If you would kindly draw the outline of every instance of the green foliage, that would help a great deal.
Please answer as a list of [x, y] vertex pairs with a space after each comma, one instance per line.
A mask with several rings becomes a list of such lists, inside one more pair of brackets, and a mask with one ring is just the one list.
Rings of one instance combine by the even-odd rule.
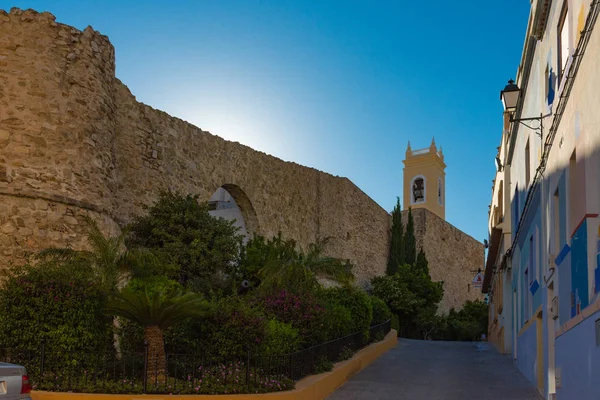
[[259, 352], [264, 355], [280, 355], [292, 353], [298, 350], [300, 343], [300, 337], [297, 329], [293, 328], [291, 324], [278, 321], [277, 319], [270, 319], [266, 325], [266, 332], [264, 340], [260, 347]]
[[142, 248], [129, 251], [124, 246], [125, 233], [117, 236], [105, 236], [100, 230], [96, 222], [88, 216], [82, 216], [87, 230], [87, 240], [91, 250], [81, 250], [77, 251], [69, 248], [51, 248], [43, 250], [36, 255], [36, 259], [42, 262], [70, 265], [74, 269], [91, 269], [102, 289], [108, 293], [117, 291], [118, 285], [124, 281], [129, 274], [143, 274], [143, 271], [156, 268], [157, 260], [150, 252]]
[[461, 341], [467, 341], [480, 340], [482, 334], [487, 333], [487, 305], [481, 301], [467, 301], [461, 310], [457, 312], [452, 308], [447, 315], [437, 315], [430, 310], [419, 315], [417, 319], [417, 325], [422, 339]]
[[325, 318], [325, 309], [316, 297], [308, 292], [301, 295], [290, 292], [286, 290], [280, 289], [267, 294], [262, 294], [253, 300], [255, 307], [262, 307], [268, 318], [275, 318], [282, 322], [289, 323], [298, 331], [302, 340], [302, 347], [309, 347], [327, 340], [327, 327], [328, 322]]
[[331, 371], [333, 370], [334, 364], [325, 356], [321, 356], [317, 362], [316, 366], [315, 367], [315, 374], [319, 374]]
[[398, 317], [396, 314], [392, 314], [391, 323], [391, 329], [396, 330], [397, 333], [401, 332], [400, 331], [400, 325]]
[[444, 325], [440, 327], [440, 336], [445, 340], [464, 340], [469, 341], [476, 340], [480, 340], [482, 334], [487, 334], [488, 314], [488, 307], [483, 301], [477, 300], [475, 301], [466, 301], [461, 310], [457, 312], [453, 309], [439, 323]]
[[352, 328], [352, 315], [350, 310], [346, 307], [335, 302], [325, 303], [325, 308], [322, 317], [323, 324], [326, 334], [323, 340], [325, 341], [332, 340], [346, 336], [353, 333]]
[[370, 298], [365, 291], [355, 287], [330, 288], [325, 290], [323, 295], [329, 304], [338, 304], [348, 309], [350, 313], [352, 321], [350, 325], [350, 329], [351, 333], [358, 332], [363, 332], [368, 333], [373, 317], [373, 312]]
[[378, 342], [382, 341], [385, 337], [384, 333], [379, 331], [374, 335], [373, 340], [374, 342]]
[[163, 269], [152, 272], [156, 274], [165, 274], [170, 278], [175, 279], [197, 292], [206, 294], [214, 292], [216, 286], [223, 290], [230, 289], [231, 283], [225, 278], [234, 276], [233, 266], [236, 265], [242, 241], [237, 228], [233, 226], [233, 222], [210, 216], [207, 203], [198, 203], [198, 196], [189, 195], [185, 196], [170, 192], [161, 192], [159, 198], [148, 210], [148, 215], [136, 217], [130, 227], [131, 234], [126, 241], [128, 247], [135, 248], [141, 247], [150, 249], [160, 261]]
[[103, 351], [111, 344], [111, 319], [106, 317], [103, 312], [105, 297], [100, 283], [91, 269], [81, 268], [73, 268], [69, 265], [47, 262], [33, 266], [29, 265], [12, 268], [0, 291], [0, 347], [17, 349], [22, 348], [38, 348], [43, 337], [46, 341], [47, 348], [57, 353], [88, 350]]
[[177, 292], [184, 292], [184, 287], [178, 282], [168, 278], [165, 276], [158, 275], [142, 278], [134, 278], [129, 281], [125, 289], [135, 293], [141, 293], [145, 291], [150, 298], [156, 293], [160, 293], [167, 295]]
[[339, 357], [339, 361], [343, 361], [352, 358], [355, 353], [351, 348], [347, 347], [343, 347], [340, 353]]
[[415, 267], [416, 270], [428, 275], [429, 275], [429, 271], [428, 262], [426, 258], [425, 254], [422, 248], [421, 248], [417, 256]]
[[399, 268], [399, 272], [392, 276], [377, 277], [372, 281], [373, 287], [373, 294], [385, 301], [392, 312], [398, 316], [400, 323], [400, 334], [403, 336], [414, 337], [419, 337], [418, 319], [421, 314], [435, 312], [439, 303], [443, 296], [443, 282], [433, 282], [429, 275], [406, 264]]
[[[271, 288], [284, 288], [295, 293], [312, 292], [316, 290], [319, 278], [328, 279], [346, 285], [354, 281], [354, 276], [352, 272], [352, 265], [342, 260], [324, 255], [325, 249], [330, 242], [330, 237], [319, 239], [310, 245], [307, 253], [295, 251], [295, 241], [284, 241], [280, 235], [266, 242], [260, 239], [255, 238], [256, 243], [246, 252], [252, 254], [251, 262], [243, 262], [243, 271], [251, 270], [257, 270], [264, 287]], [[265, 253], [261, 255], [256, 253], [261, 250]], [[257, 267], [257, 263], [263, 263], [261, 267]]]
[[296, 249], [297, 243], [293, 240], [283, 240], [281, 232], [277, 235], [268, 240], [261, 236], [255, 234], [247, 243], [242, 252], [240, 259], [239, 267], [242, 278], [250, 281], [254, 287], [260, 286], [261, 278], [261, 271], [265, 266], [273, 264], [279, 265], [289, 263], [299, 259], [300, 255]]
[[201, 354], [205, 357], [216, 359], [224, 357], [245, 355], [250, 347], [251, 352], [257, 352], [264, 341], [267, 333], [267, 321], [263, 311], [259, 308], [251, 306], [244, 298], [234, 296], [213, 302], [213, 313], [203, 318], [192, 318], [170, 329], [165, 332], [165, 346], [168, 352], [182, 354]]
[[414, 221], [411, 208], [409, 208], [408, 216], [408, 220], [406, 228], [406, 232], [403, 240], [405, 248], [405, 263], [412, 266], [415, 265], [417, 253], [416, 252], [416, 239], [414, 229]]
[[397, 272], [398, 266], [405, 264], [405, 250], [403, 241], [404, 229], [402, 219], [400, 200], [398, 196], [397, 202], [392, 213], [392, 221], [391, 240], [386, 271], [387, 275], [392, 275]]
[[[217, 394], [267, 393], [293, 389], [295, 383], [286, 377], [263, 373], [263, 371], [252, 371], [250, 381], [246, 384], [246, 365], [242, 362], [230, 362], [225, 364], [211, 364], [198, 366], [202, 371], [201, 377], [199, 374], [181, 379], [171, 378], [166, 384], [161, 382], [148, 382], [148, 394], [152, 395], [155, 392], [163, 397], [165, 392], [175, 395], [198, 394], [219, 395]], [[44, 379], [36, 382], [34, 389], [41, 390], [59, 392], [88, 393], [123, 394], [143, 394], [143, 381], [138, 377], [132, 378], [127, 371], [123, 371], [123, 376], [118, 379], [110, 380], [104, 379], [100, 380], [92, 379], [88, 376], [69, 376], [68, 378], [63, 375], [48, 376]], [[227, 379], [222, 379], [225, 374]]]
[[383, 300], [375, 296], [371, 296], [370, 299], [373, 312], [373, 319], [371, 324], [374, 325], [382, 324], [390, 319], [392, 314], [389, 308]]
[[137, 292], [125, 290], [119, 294], [113, 297], [106, 306], [106, 312], [112, 315], [119, 316], [135, 322], [145, 327], [154, 326], [165, 329], [189, 318], [205, 316], [209, 311], [209, 304], [197, 295], [193, 293], [181, 294], [178, 290], [167, 294], [156, 292], [150, 295], [147, 290]]

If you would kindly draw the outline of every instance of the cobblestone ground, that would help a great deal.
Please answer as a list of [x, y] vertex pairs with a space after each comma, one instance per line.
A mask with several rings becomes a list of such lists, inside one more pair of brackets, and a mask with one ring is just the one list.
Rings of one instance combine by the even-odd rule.
[[415, 340], [399, 339], [398, 346], [389, 351], [331, 395], [328, 400], [376, 400], [380, 399], [419, 400], [468, 400], [472, 399], [483, 400], [538, 400], [542, 398], [515, 366], [510, 358], [499, 354], [486, 343], [419, 341]]

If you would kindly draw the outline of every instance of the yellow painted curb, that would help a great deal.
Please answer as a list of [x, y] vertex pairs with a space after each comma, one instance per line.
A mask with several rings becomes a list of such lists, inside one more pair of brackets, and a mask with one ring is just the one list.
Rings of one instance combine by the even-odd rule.
[[213, 400], [217, 397], [221, 400], [318, 400], [324, 399], [342, 385], [351, 377], [366, 367], [387, 351], [395, 347], [397, 343], [397, 334], [396, 330], [391, 330], [383, 341], [371, 345], [356, 353], [351, 359], [337, 363], [332, 371], [307, 377], [296, 383], [296, 388], [290, 391], [262, 394], [209, 395], [139, 395], [89, 394], [33, 391], [31, 395], [33, 400], [165, 400], [171, 399], [184, 400]]

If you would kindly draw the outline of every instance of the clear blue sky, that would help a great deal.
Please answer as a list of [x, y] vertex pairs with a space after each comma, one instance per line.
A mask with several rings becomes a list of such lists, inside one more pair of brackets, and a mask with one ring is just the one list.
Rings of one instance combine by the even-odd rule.
[[402, 160], [409, 139], [414, 149], [428, 146], [433, 135], [444, 151], [447, 167], [446, 220], [481, 241], [487, 234], [487, 212], [495, 169], [494, 158], [501, 134], [502, 110], [498, 94], [509, 78], [514, 77], [521, 56], [529, 10], [529, 0], [401, 1], [256, 0], [136, 1], [90, 1], [84, 0], [12, 1], [0, 0], [0, 9], [29, 8], [53, 13], [58, 21], [83, 29], [88, 25], [108, 36], [116, 49], [117, 75], [140, 101], [177, 116], [229, 140], [238, 141], [269, 154], [350, 179], [388, 211], [402, 192]]

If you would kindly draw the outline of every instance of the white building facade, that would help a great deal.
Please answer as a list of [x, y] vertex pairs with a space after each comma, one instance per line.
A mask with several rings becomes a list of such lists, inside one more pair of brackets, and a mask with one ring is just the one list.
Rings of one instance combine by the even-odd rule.
[[[517, 366], [546, 399], [600, 399], [600, 278], [599, 267], [600, 241], [600, 62], [600, 28], [596, 26], [600, 5], [597, 0], [533, 0], [522, 58], [517, 72], [518, 102], [505, 115], [503, 136], [498, 155], [498, 168], [490, 211], [490, 241], [484, 287], [490, 298], [490, 340], [494, 333], [503, 339], [501, 351], [511, 354]], [[495, 215], [495, 209], [502, 211], [503, 219]], [[499, 198], [505, 199], [501, 207]]]

